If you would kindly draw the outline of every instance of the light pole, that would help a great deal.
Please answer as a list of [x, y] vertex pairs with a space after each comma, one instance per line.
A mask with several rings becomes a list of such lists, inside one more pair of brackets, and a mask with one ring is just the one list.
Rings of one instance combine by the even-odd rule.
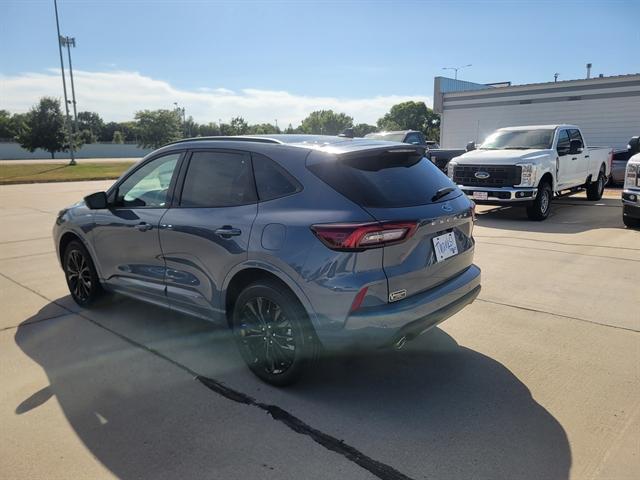
[[70, 50], [70, 47], [75, 47], [76, 46], [74, 37], [64, 37], [60, 36], [60, 42], [62, 46], [66, 46], [68, 51], [68, 56], [70, 79], [72, 95], [72, 101], [74, 117], [74, 126], [73, 131], [76, 136], [78, 132], [77, 119], [77, 111], [74, 85], [72, 65]]
[[64, 67], [62, 50], [62, 46], [59, 23], [57, 4], [57, 0], [54, 0], [54, 4], [56, 23], [58, 38], [59, 53], [63, 86], [65, 108], [66, 114], [64, 120], [64, 127], [69, 141], [70, 165], [76, 165], [73, 142], [69, 126], [69, 110], [67, 94], [65, 74], [64, 73]]
[[186, 118], [185, 109], [184, 107], [180, 107], [177, 102], [173, 102], [179, 115], [181, 114], [182, 115], [183, 129], [183, 134], [186, 138], [187, 136], [187, 131]]
[[467, 65], [455, 67], [444, 67], [441, 69], [446, 70], [454, 70], [454, 79], [457, 80], [458, 70], [473, 66], [472, 65], [472, 64], [467, 64]]

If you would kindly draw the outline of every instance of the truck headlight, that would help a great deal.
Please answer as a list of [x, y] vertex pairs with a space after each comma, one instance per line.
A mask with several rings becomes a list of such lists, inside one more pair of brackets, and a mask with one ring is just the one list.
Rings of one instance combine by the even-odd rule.
[[634, 187], [638, 186], [638, 165], [636, 164], [628, 163], [626, 169], [624, 188]]
[[454, 177], [454, 172], [455, 168], [457, 165], [457, 163], [450, 161], [447, 166], [447, 172], [448, 176], [452, 181]]
[[529, 163], [523, 164], [515, 165], [521, 168], [521, 179], [519, 187], [532, 187], [536, 185], [537, 176], [536, 165]]

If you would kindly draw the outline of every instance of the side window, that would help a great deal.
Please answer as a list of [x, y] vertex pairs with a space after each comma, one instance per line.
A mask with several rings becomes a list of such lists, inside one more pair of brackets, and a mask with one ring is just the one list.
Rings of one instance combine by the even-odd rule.
[[118, 188], [116, 200], [116, 205], [133, 208], [141, 207], [144, 208], [165, 208], [167, 204], [169, 187], [176, 168], [177, 163], [180, 157], [181, 153], [175, 153], [157, 158], [146, 164], [134, 172], [127, 178], [123, 182]]
[[299, 192], [302, 188], [296, 180], [274, 161], [262, 155], [257, 154], [253, 154], [253, 164], [258, 195], [260, 201], [266, 201], [290, 195]]
[[557, 149], [558, 153], [561, 155], [567, 154], [570, 146], [570, 142], [569, 135], [567, 130], [560, 130], [558, 134]]
[[584, 148], [584, 143], [583, 139], [579, 130], [575, 129], [571, 129], [569, 132], [570, 138], [572, 140], [579, 140], [581, 143]]
[[192, 154], [184, 181], [180, 203], [180, 207], [226, 207], [250, 204], [257, 201], [251, 166], [251, 161], [248, 154], [223, 152], [201, 151]]
[[416, 144], [417, 145], [422, 144], [421, 134], [417, 133], [411, 133], [407, 135], [407, 136], [404, 143]]

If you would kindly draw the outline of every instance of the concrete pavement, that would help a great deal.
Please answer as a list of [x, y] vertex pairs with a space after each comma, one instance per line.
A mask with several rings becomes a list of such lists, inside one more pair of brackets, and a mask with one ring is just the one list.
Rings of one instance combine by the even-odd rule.
[[70, 302], [49, 233], [56, 211], [84, 195], [107, 187], [110, 181], [0, 186], [0, 303], [3, 307], [0, 323], [0, 476], [7, 478], [119, 477], [124, 478], [480, 478], [529, 479], [638, 478], [640, 465], [640, 232], [623, 228], [618, 197], [591, 203], [577, 196], [555, 202], [552, 217], [543, 223], [528, 222], [520, 210], [482, 207], [476, 230], [476, 262], [483, 270], [483, 290], [477, 302], [400, 351], [329, 359], [300, 384], [285, 390], [263, 385], [245, 369], [226, 330], [116, 296], [87, 312]]

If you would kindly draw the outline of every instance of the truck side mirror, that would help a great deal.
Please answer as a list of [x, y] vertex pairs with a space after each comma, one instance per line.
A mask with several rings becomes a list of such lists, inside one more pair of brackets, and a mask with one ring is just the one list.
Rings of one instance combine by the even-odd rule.
[[582, 151], [583, 145], [582, 146], [582, 141], [578, 139], [573, 139], [571, 140], [570, 141], [569, 154], [576, 154]]
[[640, 136], [635, 136], [631, 138], [627, 147], [631, 155], [633, 155], [637, 153], [640, 153]]
[[466, 146], [466, 150], [467, 152], [472, 151], [476, 149], [476, 145], [474, 141], [470, 141], [472, 142], [468, 142]]
[[108, 203], [107, 196], [105, 192], [97, 192], [84, 197], [84, 200], [89, 209], [103, 209], [107, 208]]

